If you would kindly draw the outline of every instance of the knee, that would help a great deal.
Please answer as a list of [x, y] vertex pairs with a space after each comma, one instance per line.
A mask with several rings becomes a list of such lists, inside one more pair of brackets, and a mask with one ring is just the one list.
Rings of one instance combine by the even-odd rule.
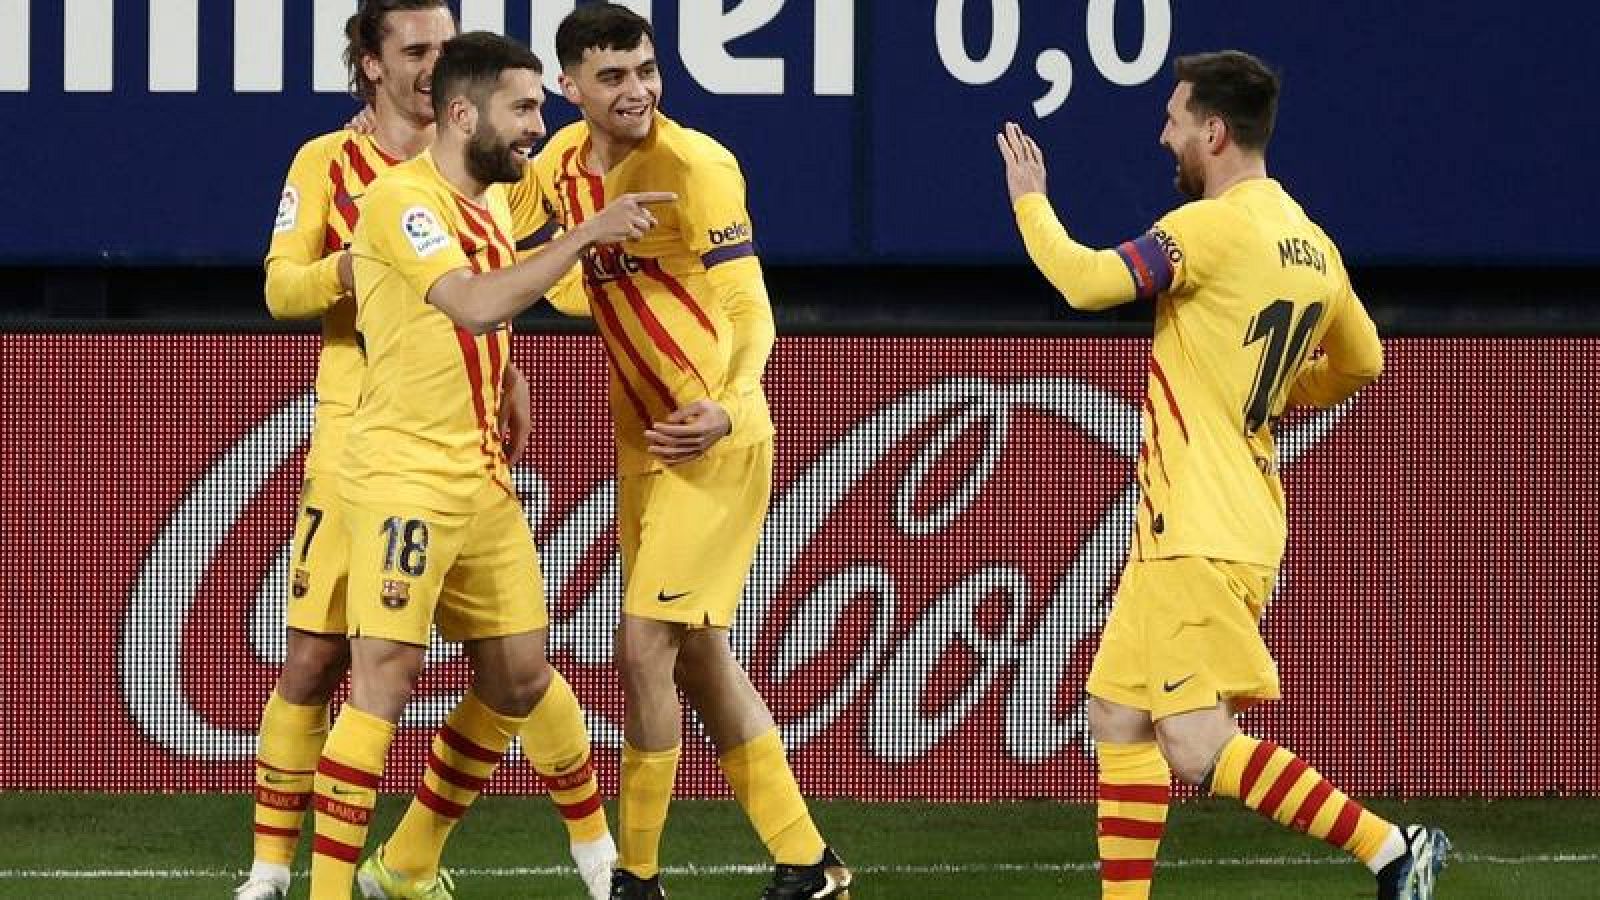
[[1183, 782], [1192, 785], [1203, 785], [1210, 776], [1221, 748], [1221, 743], [1203, 736], [1184, 734], [1166, 734], [1157, 728], [1157, 741], [1174, 775]]
[[350, 667], [349, 644], [341, 637], [323, 635], [290, 637], [284, 663], [278, 683], [278, 693], [288, 702], [299, 705], [326, 704]]
[[1092, 696], [1086, 700], [1086, 714], [1091, 735], [1095, 740], [1104, 741], [1109, 739], [1114, 723], [1113, 713], [1104, 701]]
[[633, 695], [658, 689], [672, 689], [678, 675], [685, 668], [680, 665], [681, 656], [677, 647], [669, 643], [630, 639], [625, 630], [619, 630], [615, 648], [616, 663], [626, 692]]
[[547, 661], [541, 659], [534, 663], [516, 666], [494, 681], [479, 681], [474, 683], [473, 690], [485, 704], [504, 715], [516, 717], [525, 716], [532, 712], [552, 683], [552, 670]]
[[722, 661], [714, 651], [708, 652], [706, 648], [699, 646], [699, 642], [686, 641], [674, 661], [673, 680], [686, 695], [699, 696], [705, 693], [718, 679], [718, 671]]
[[350, 702], [361, 710], [392, 722], [397, 721], [414, 689], [423, 668], [423, 654], [420, 648], [396, 645], [376, 645], [353, 654]]

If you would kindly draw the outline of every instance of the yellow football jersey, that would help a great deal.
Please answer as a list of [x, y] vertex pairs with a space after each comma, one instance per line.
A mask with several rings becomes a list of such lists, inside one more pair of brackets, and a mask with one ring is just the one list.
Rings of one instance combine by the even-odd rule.
[[1133, 553], [1141, 559], [1201, 556], [1277, 567], [1286, 541], [1285, 505], [1272, 429], [1302, 371], [1333, 328], [1340, 351], [1382, 358], [1375, 327], [1354, 292], [1335, 245], [1275, 180], [1258, 178], [1240, 182], [1218, 197], [1189, 203], [1162, 218], [1149, 233], [1118, 248], [1141, 296], [1156, 295], [1156, 322], [1143, 410], [1143, 435], [1136, 473], [1142, 490]]
[[605, 206], [608, 200], [630, 192], [671, 191], [679, 200], [650, 208], [660, 224], [638, 242], [590, 248], [583, 261], [584, 288], [609, 360], [611, 405], [616, 436], [618, 474], [635, 474], [661, 466], [648, 452], [644, 431], [676, 409], [697, 399], [711, 399], [738, 411], [734, 432], [713, 446], [712, 453], [765, 440], [773, 434], [770, 413], [759, 383], [760, 372], [734, 372], [739, 340], [706, 272], [717, 265], [756, 257], [753, 232], [745, 203], [745, 182], [735, 157], [712, 138], [679, 125], [658, 113], [650, 136], [611, 171], [599, 176], [584, 168], [589, 129], [581, 120], [558, 132], [530, 165], [522, 181], [510, 190], [519, 246], [529, 247], [557, 228], [572, 228]]
[[1014, 207], [1031, 258], [1074, 307], [1096, 310], [1136, 299], [1155, 300], [1155, 330], [1142, 413], [1142, 439], [1136, 469], [1141, 494], [1132, 554], [1137, 560], [1197, 556], [1277, 567], [1286, 539], [1285, 505], [1272, 426], [1288, 403], [1325, 406], [1341, 402], [1379, 374], [1383, 355], [1375, 327], [1353, 290], [1336, 247], [1275, 180], [1256, 178], [1239, 182], [1219, 196], [1186, 204], [1164, 217], [1147, 233], [1112, 250], [1092, 251], [1071, 241], [1041, 193], [1023, 195]]
[[429, 152], [395, 167], [367, 193], [351, 252], [355, 256], [357, 327], [365, 347], [367, 364], [362, 396], [340, 466], [341, 490], [348, 500], [366, 503], [398, 501], [444, 512], [469, 512], [493, 494], [482, 489], [492, 481], [514, 496], [497, 426], [503, 375], [509, 356], [510, 328], [474, 336], [426, 301], [428, 291], [441, 276], [464, 267], [482, 273], [514, 264], [517, 254], [509, 236], [510, 216], [502, 186], [491, 186], [482, 206], [458, 193], [439, 173]]
[[338, 254], [349, 246], [359, 215], [358, 203], [377, 177], [400, 161], [384, 153], [370, 137], [339, 130], [305, 142], [293, 159], [281, 196], [267, 259], [267, 305], [276, 318], [322, 318], [322, 341], [315, 384], [317, 398], [313, 435], [305, 466], [307, 473], [332, 473], [339, 463], [350, 420], [359, 399], [364, 362], [355, 334], [355, 303], [341, 289], [337, 273]]

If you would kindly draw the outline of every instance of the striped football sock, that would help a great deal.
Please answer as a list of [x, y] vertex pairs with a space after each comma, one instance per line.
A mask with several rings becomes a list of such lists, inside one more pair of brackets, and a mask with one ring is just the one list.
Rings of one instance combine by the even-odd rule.
[[1097, 811], [1097, 836], [1102, 894], [1105, 898], [1149, 898], [1154, 868], [1169, 809], [1171, 772], [1156, 743], [1114, 744], [1096, 742], [1098, 766]]
[[1222, 750], [1212, 776], [1213, 794], [1240, 799], [1245, 805], [1283, 825], [1311, 835], [1348, 852], [1367, 864], [1377, 858], [1394, 826], [1370, 812], [1338, 790], [1294, 754], [1269, 741], [1262, 741], [1240, 734], [1231, 739]]
[[312, 900], [347, 900], [351, 896], [355, 871], [366, 839], [378, 786], [395, 726], [346, 703], [328, 737], [315, 775], [315, 834], [311, 875]]
[[552, 801], [563, 818], [572, 844], [584, 844], [599, 840], [610, 832], [591, 759], [591, 742], [577, 697], [567, 680], [553, 669], [551, 684], [521, 730], [522, 747], [525, 755], [548, 789]]
[[432, 741], [422, 782], [391, 838], [384, 844], [383, 862], [390, 870], [418, 881], [436, 877], [446, 840], [496, 770], [511, 740], [525, 722], [524, 717], [506, 716], [491, 709], [469, 691], [455, 708]]
[[256, 759], [253, 827], [255, 861], [287, 866], [293, 860], [306, 810], [310, 807], [315, 770], [329, 731], [328, 708], [324, 705], [311, 706], [290, 704], [275, 691], [270, 696], [262, 713]]

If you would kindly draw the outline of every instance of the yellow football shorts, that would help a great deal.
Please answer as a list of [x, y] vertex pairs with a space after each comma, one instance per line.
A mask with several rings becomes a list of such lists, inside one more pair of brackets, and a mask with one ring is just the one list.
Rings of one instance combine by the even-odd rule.
[[1153, 720], [1214, 706], [1225, 699], [1236, 709], [1281, 696], [1277, 669], [1258, 627], [1275, 581], [1275, 571], [1259, 566], [1199, 557], [1130, 561], [1125, 568], [1087, 683], [1088, 694], [1149, 712]]
[[534, 542], [519, 502], [492, 483], [483, 489], [494, 495], [475, 513], [441, 513], [402, 503], [378, 505], [349, 503], [345, 510], [351, 545], [348, 612], [350, 636], [379, 638], [426, 647], [432, 623], [446, 640], [464, 641], [508, 636], [548, 626], [543, 583]]
[[346, 632], [346, 596], [349, 544], [343, 514], [343, 502], [338, 496], [331, 476], [313, 476], [309, 473], [303, 483], [288, 569], [286, 623], [288, 627], [305, 632], [343, 636]]
[[770, 439], [749, 447], [737, 448], [658, 471], [620, 477], [618, 491], [618, 527], [623, 556], [624, 612], [638, 617], [697, 626], [731, 627], [747, 581], [771, 496], [773, 445]]

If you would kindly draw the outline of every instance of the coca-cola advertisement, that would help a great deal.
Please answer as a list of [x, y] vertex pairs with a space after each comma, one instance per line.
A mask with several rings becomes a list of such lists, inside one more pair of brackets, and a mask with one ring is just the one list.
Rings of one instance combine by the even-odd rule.
[[[782, 338], [766, 377], [778, 430], [773, 505], [732, 639], [773, 709], [808, 794], [890, 800], [1092, 799], [1092, 767], [1082, 688], [1127, 550], [1137, 496], [1133, 473], [1149, 341], [1119, 338]], [[1600, 381], [1600, 340], [1486, 340], [1390, 340], [1383, 379], [1343, 407], [1286, 416], [1278, 440], [1289, 505], [1289, 550], [1263, 627], [1282, 673], [1285, 699], [1248, 713], [1245, 726], [1289, 745], [1352, 794], [1409, 795], [1595, 793], [1600, 787], [1600, 585], [1595, 550], [1600, 507], [1592, 386]], [[289, 543], [311, 419], [317, 340], [310, 335], [0, 334], [1, 528], [6, 579], [0, 789], [207, 791], [248, 789], [256, 719], [281, 662]], [[604, 352], [592, 336], [518, 335], [513, 356], [532, 382], [535, 434], [514, 479], [539, 545], [551, 608], [550, 656], [574, 684], [588, 712], [604, 789], [614, 792], [623, 699], [610, 659], [621, 594]], [[431, 733], [466, 687], [460, 647], [437, 642], [392, 754], [386, 788], [413, 786]], [[725, 790], [710, 746], [690, 727], [678, 790], [717, 797]], [[537, 776], [514, 754], [490, 790], [537, 792]]]

